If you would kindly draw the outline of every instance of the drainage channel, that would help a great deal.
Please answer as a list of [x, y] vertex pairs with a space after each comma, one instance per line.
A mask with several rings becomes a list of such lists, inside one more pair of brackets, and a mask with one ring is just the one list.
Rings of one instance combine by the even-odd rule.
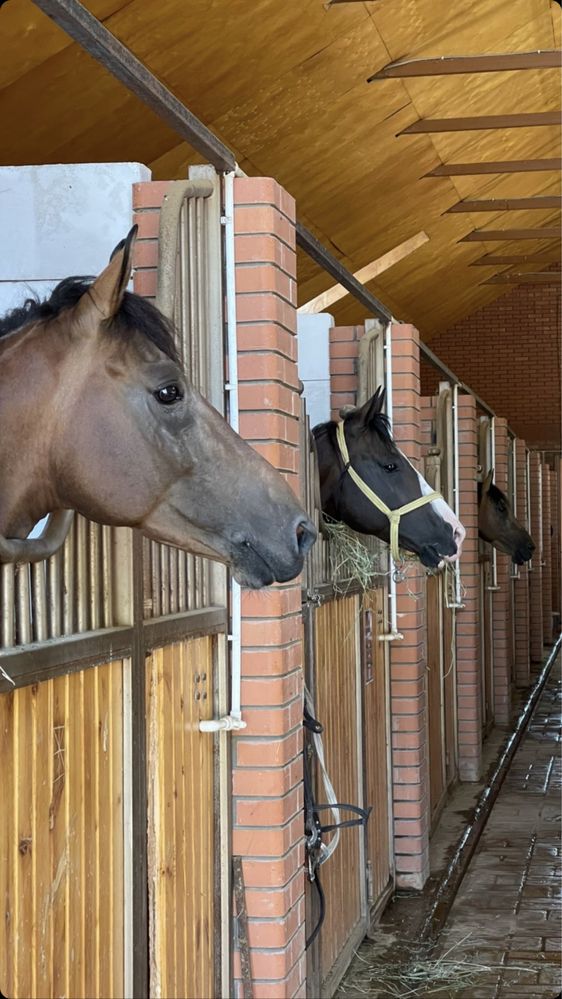
[[554, 663], [562, 645], [562, 634], [554, 645], [520, 713], [514, 730], [503, 749], [493, 772], [478, 800], [471, 817], [458, 843], [453, 856], [434, 894], [430, 909], [426, 916], [421, 928], [420, 939], [422, 943], [431, 944], [436, 943], [446, 921], [469, 864], [490, 816], [494, 804], [513, 760], [514, 756], [529, 725]]

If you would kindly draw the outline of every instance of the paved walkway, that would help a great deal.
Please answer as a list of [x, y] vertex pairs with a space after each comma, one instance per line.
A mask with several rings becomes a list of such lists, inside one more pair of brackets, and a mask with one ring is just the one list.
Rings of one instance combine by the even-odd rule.
[[395, 948], [385, 952], [375, 928], [373, 943], [366, 940], [340, 988], [339, 996], [400, 997], [438, 997], [442, 999], [556, 999], [562, 988], [560, 968], [562, 873], [561, 827], [562, 801], [561, 717], [562, 697], [561, 656], [559, 655], [536, 709], [530, 726], [523, 738], [457, 896], [435, 951], [426, 954], [410, 944], [395, 951], [402, 933], [394, 935]]
[[562, 873], [561, 826], [562, 802], [561, 716], [562, 698], [561, 658], [559, 654], [530, 725], [516, 754], [458, 894], [441, 937], [438, 955], [452, 948], [449, 957], [462, 961], [463, 956], [495, 971], [481, 974], [473, 985], [454, 994], [467, 999], [508, 999], [524, 995], [530, 999], [553, 999], [562, 987], [560, 974]]

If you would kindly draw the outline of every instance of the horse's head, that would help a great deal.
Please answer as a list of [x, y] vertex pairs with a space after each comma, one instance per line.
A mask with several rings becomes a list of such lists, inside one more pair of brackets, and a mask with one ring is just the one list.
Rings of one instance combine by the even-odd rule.
[[535, 548], [535, 544], [527, 531], [517, 520], [513, 513], [510, 503], [505, 495], [493, 482], [494, 469], [488, 472], [483, 482], [478, 484], [479, 508], [478, 528], [480, 536], [486, 541], [490, 543], [502, 553], [510, 555], [514, 564], [521, 565], [531, 559]]
[[[384, 390], [380, 390], [363, 406], [344, 413], [343, 428], [350, 466], [377, 497], [391, 510], [395, 510], [431, 492], [430, 487], [392, 440], [387, 417], [383, 414]], [[318, 457], [322, 507], [325, 513], [334, 519], [343, 521], [355, 530], [390, 541], [389, 517], [376, 507], [352, 479], [341, 455], [337, 440], [337, 424], [332, 422], [316, 426], [313, 431]], [[458, 557], [465, 534], [463, 527], [443, 499], [436, 499], [400, 516], [398, 540], [401, 547], [418, 555], [424, 565], [432, 568]]]
[[24, 538], [32, 525], [48, 511], [70, 508], [97, 522], [139, 528], [146, 536], [229, 564], [241, 584], [256, 587], [293, 578], [301, 571], [304, 556], [314, 541], [316, 531], [282, 476], [235, 434], [222, 417], [195, 390], [178, 360], [170, 323], [150, 302], [128, 291], [134, 230], [94, 282], [71, 277], [60, 283], [47, 303], [28, 307], [27, 321], [1, 340], [0, 404], [2, 488], [0, 495], [0, 535]]

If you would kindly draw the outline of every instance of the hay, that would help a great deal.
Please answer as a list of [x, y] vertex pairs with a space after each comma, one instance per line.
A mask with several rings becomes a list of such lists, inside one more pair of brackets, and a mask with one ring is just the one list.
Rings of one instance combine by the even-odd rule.
[[[401, 960], [393, 961], [390, 956], [385, 959], [367, 960], [357, 952], [354, 966], [340, 985], [337, 995], [342, 998], [365, 996], [375, 999], [420, 999], [424, 997], [435, 996], [451, 999], [461, 993], [488, 985], [492, 976], [496, 979], [507, 968], [501, 964], [484, 964], [462, 951], [462, 945], [466, 943], [468, 936], [454, 943], [442, 956], [431, 958], [428, 945], [427, 953], [414, 948]], [[508, 964], [509, 972], [523, 973], [532, 970], [544, 970], [544, 963], [534, 969], [532, 965], [519, 966]], [[366, 967], [357, 967], [357, 960]]]
[[344, 594], [352, 587], [357, 586], [364, 592], [370, 589], [374, 578], [388, 575], [386, 559], [381, 550], [370, 550], [359, 535], [342, 522], [324, 517], [323, 532], [328, 542], [330, 569], [334, 591]]

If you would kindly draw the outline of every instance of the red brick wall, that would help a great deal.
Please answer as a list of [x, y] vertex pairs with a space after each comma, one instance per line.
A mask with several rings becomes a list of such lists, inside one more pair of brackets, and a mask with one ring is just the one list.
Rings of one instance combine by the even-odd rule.
[[[304, 995], [305, 972], [304, 873], [302, 766], [302, 732], [303, 646], [300, 581], [258, 593], [242, 592], [242, 711], [248, 728], [233, 740], [233, 853], [244, 858], [254, 996], [271, 998]], [[261, 178], [235, 179], [235, 236], [239, 381], [240, 433], [270, 462], [284, 472], [298, 494], [299, 386], [297, 369], [295, 219], [295, 202], [274, 180]], [[235, 976], [240, 969], [235, 959]]]
[[[394, 812], [401, 834], [394, 837], [394, 845], [397, 883], [403, 887], [421, 888], [429, 875], [429, 785], [426, 679], [425, 574], [418, 565], [405, 582], [397, 584], [398, 629], [405, 638], [390, 645], [393, 787]], [[394, 324], [392, 330], [392, 362], [396, 385], [393, 392], [393, 434], [400, 447], [417, 467], [421, 467], [422, 422], [420, 404], [419, 365], [419, 333], [413, 326]]]
[[480, 778], [482, 740], [480, 616], [480, 580], [478, 524], [477, 472], [478, 468], [478, 417], [474, 397], [458, 394], [459, 458], [459, 506], [460, 520], [466, 530], [461, 562], [462, 600], [464, 607], [456, 612], [458, 739], [458, 755], [459, 775], [462, 780], [472, 781]]
[[[518, 568], [519, 578], [514, 581], [514, 613], [515, 647], [514, 680], [517, 687], [527, 687], [530, 681], [530, 629], [529, 606], [529, 576], [527, 563]], [[522, 525], [529, 529], [529, 513], [527, 505], [526, 442], [518, 438], [515, 442], [516, 454], [516, 486], [517, 518]]]
[[[527, 286], [515, 288], [431, 340], [431, 349], [496, 411], [504, 415], [517, 435], [525, 439], [529, 447], [559, 450], [561, 442], [561, 389], [560, 286]], [[422, 394], [431, 394], [435, 389], [429, 369], [425, 365], [422, 380]]]

